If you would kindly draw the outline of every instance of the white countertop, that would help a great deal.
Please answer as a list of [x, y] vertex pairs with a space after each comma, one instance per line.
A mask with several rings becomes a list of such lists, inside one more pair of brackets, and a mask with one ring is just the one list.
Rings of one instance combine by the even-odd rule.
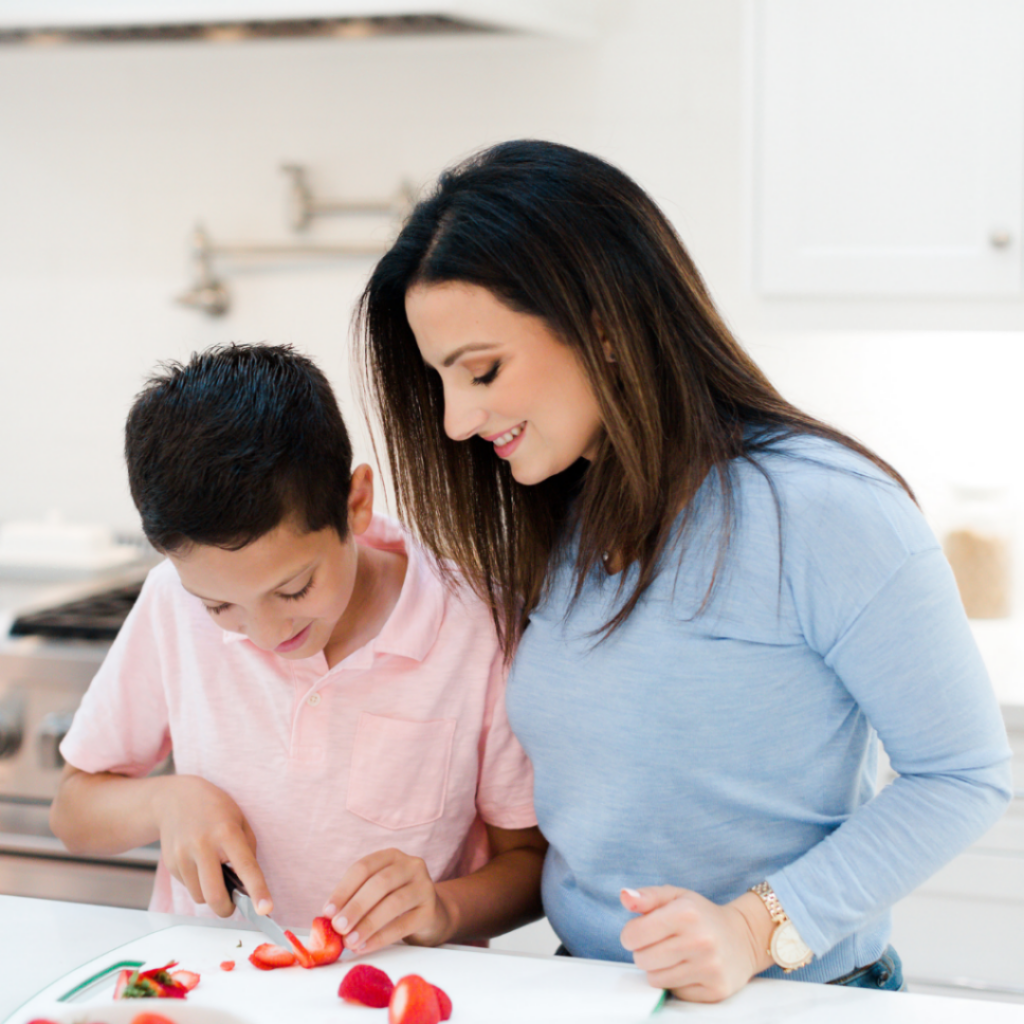
[[[0, 1021], [4, 1020], [33, 995], [75, 967], [122, 944], [177, 923], [200, 924], [217, 927], [219, 923], [148, 912], [0, 895]], [[967, 1019], [973, 1024], [1021, 1024], [1024, 1014], [1020, 1005], [901, 993], [891, 993], [780, 981], [757, 980], [731, 999], [712, 1007], [669, 1001], [658, 1016], [666, 1021], [684, 1018], [714, 1024], [849, 1024], [866, 1021], [876, 1024], [960, 1024]], [[526, 955], [494, 952], [493, 956]], [[226, 926], [237, 928], [237, 921]]]

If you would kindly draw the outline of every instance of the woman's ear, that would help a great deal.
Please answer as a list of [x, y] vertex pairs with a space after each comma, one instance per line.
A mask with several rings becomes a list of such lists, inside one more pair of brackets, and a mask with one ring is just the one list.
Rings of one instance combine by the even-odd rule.
[[372, 520], [374, 488], [373, 481], [373, 471], [368, 464], [360, 464], [352, 473], [348, 503], [348, 522], [350, 531], [354, 534], [359, 535], [365, 532], [369, 527]]

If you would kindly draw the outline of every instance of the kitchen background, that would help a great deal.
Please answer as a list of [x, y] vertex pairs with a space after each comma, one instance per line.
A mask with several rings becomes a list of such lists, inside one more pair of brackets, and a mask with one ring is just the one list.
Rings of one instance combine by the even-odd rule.
[[[212, 266], [231, 294], [231, 309], [219, 318], [173, 301], [197, 280], [189, 245], [199, 222], [215, 244], [323, 244], [388, 237], [389, 218], [316, 217], [301, 234], [289, 228], [287, 163], [303, 165], [315, 196], [338, 200], [389, 200], [407, 182], [419, 190], [448, 164], [494, 141], [527, 136], [557, 140], [599, 153], [634, 176], [671, 216], [731, 326], [787, 398], [862, 439], [906, 474], [940, 533], [959, 515], [950, 486], [959, 481], [985, 485], [1007, 532], [1019, 531], [1024, 460], [1017, 444], [1023, 347], [1024, 0], [625, 0], [500, 3], [434, 3], [433, 10], [488, 9], [540, 26], [531, 31], [364, 35], [358, 21], [332, 37], [240, 39], [226, 31], [203, 41], [67, 42], [9, 32], [0, 49], [0, 523], [40, 519], [54, 510], [71, 522], [105, 524], [126, 535], [138, 531], [121, 460], [122, 418], [154, 364], [227, 340], [289, 342], [318, 359], [336, 384], [363, 458], [371, 452], [349, 385], [347, 352], [350, 315], [374, 258], [215, 258]], [[906, 934], [943, 936], [952, 907], [985, 906], [1007, 965], [961, 972], [1024, 996], [1024, 828], [999, 841], [992, 857], [921, 897]], [[975, 624], [1009, 720], [1024, 703], [1024, 630], [1015, 616]], [[945, 985], [960, 968], [926, 949], [919, 975]], [[3, 0], [0, 29], [16, 27], [28, 4]], [[240, 19], [264, 4], [232, 0]], [[879, 237], [857, 236], [863, 226], [881, 225]]]

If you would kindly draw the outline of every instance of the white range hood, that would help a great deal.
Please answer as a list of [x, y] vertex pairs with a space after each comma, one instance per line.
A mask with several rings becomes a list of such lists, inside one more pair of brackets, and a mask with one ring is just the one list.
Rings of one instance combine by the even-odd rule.
[[517, 31], [580, 38], [594, 34], [601, 0], [0, 0], [0, 32], [51, 32], [177, 26], [330, 19], [380, 19], [425, 18], [443, 19], [456, 27], [503, 31]]

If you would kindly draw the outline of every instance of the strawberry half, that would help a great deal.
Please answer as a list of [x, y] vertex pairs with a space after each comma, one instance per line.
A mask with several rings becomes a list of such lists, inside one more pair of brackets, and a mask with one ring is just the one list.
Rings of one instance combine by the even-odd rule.
[[296, 956], [293, 951], [270, 943], [263, 943], [257, 947], [248, 958], [251, 964], [261, 970], [271, 970], [291, 966], [296, 963]]
[[335, 962], [340, 958], [343, 947], [342, 937], [333, 927], [328, 917], [316, 917], [313, 922], [308, 945], [304, 945], [291, 931], [286, 930], [285, 934], [292, 945], [299, 963], [303, 968], [314, 968]]
[[227, 960], [220, 963], [220, 969], [224, 971], [232, 971], [235, 967], [235, 960]]
[[421, 977], [417, 975], [409, 975], [400, 979], [395, 985], [389, 1004], [389, 1024], [439, 1024], [441, 1018], [440, 1009], [436, 993], [433, 987]]
[[143, 1012], [132, 1019], [131, 1024], [175, 1024], [170, 1019], [159, 1014], [147, 1012]]
[[188, 991], [192, 991], [200, 982], [200, 975], [195, 972], [184, 970], [178, 970], [170, 973], [171, 979], [180, 984]]
[[451, 1000], [445, 992], [436, 985], [432, 985], [438, 1001], [441, 1021], [446, 1021], [451, 1017], [452, 1011], [452, 1004]]
[[368, 964], [358, 964], [350, 969], [343, 979], [339, 987], [338, 994], [344, 1000], [374, 1008], [383, 1008], [388, 1006], [394, 987], [392, 981], [385, 972]]

